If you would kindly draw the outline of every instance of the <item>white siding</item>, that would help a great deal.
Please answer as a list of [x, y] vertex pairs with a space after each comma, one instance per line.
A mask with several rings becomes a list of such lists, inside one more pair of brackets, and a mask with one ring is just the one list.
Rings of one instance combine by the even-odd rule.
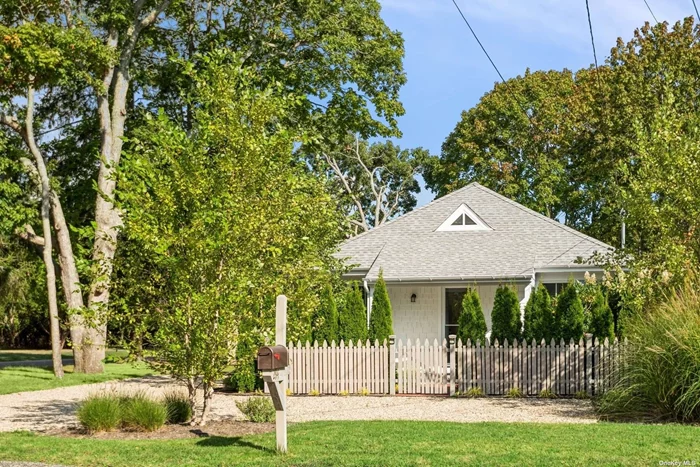
[[[402, 339], [405, 343], [407, 339], [413, 340], [417, 338], [423, 341], [427, 339], [432, 343], [433, 339], [444, 339], [445, 314], [444, 303], [445, 289], [450, 288], [459, 288], [474, 287], [473, 283], [469, 284], [439, 285], [388, 285], [387, 288], [392, 307], [394, 332], [398, 339]], [[498, 284], [491, 283], [487, 284], [476, 284], [488, 329], [491, 330], [491, 316], [493, 308], [495, 294]], [[523, 300], [527, 284], [520, 282], [517, 286], [519, 300]], [[410, 301], [411, 295], [415, 293], [417, 298], [415, 304]]]

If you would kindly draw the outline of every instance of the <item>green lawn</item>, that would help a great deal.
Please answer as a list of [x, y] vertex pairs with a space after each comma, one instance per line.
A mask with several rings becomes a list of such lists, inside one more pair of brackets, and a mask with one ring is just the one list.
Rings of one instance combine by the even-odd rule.
[[[0, 350], [0, 362], [19, 361], [51, 360], [52, 358], [51, 350]], [[124, 350], [108, 349], [106, 353], [107, 356], [117, 355], [126, 357], [128, 355], [128, 351]], [[64, 349], [62, 352], [62, 358], [72, 358], [72, 350], [68, 349]]]
[[136, 364], [124, 363], [122, 364], [105, 364], [105, 373], [89, 375], [73, 373], [73, 366], [64, 366], [65, 375], [61, 380], [54, 378], [51, 368], [29, 367], [16, 367], [0, 368], [0, 395], [14, 393], [93, 383], [136, 377], [154, 373], [145, 363]]
[[274, 454], [274, 434], [255, 435], [238, 438], [214, 437], [180, 440], [148, 440], [130, 441], [60, 438], [23, 433], [0, 434], [0, 460], [30, 461], [82, 466], [202, 466], [247, 465], [275, 466], [280, 465], [491, 465], [659, 465], [660, 461], [688, 460], [700, 462], [700, 428], [675, 425], [660, 426], [625, 424], [566, 425], [480, 423], [468, 424], [429, 422], [317, 422], [292, 425], [289, 430], [289, 454], [282, 456]]

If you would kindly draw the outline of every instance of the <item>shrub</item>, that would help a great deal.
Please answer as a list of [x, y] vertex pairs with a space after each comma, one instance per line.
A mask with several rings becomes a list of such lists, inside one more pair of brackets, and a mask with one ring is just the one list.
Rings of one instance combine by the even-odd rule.
[[371, 342], [377, 340], [381, 343], [388, 339], [393, 333], [392, 314], [392, 310], [390, 301], [385, 282], [383, 278], [383, 272], [380, 270], [378, 282], [375, 287], [369, 324], [368, 336]]
[[350, 393], [346, 390], [343, 390], [338, 393], [339, 396], [348, 396], [349, 394]]
[[477, 398], [484, 397], [484, 393], [480, 387], [474, 387], [476, 388], [471, 388], [464, 393], [463, 395], [468, 398]]
[[693, 276], [666, 297], [666, 301], [644, 313], [631, 317], [626, 322], [626, 333], [629, 343], [623, 347], [621, 371], [611, 389], [601, 397], [599, 408], [602, 415], [608, 418], [632, 418], [650, 421], [665, 420], [694, 423], [700, 422], [700, 338], [700, 280]]
[[502, 285], [497, 289], [494, 300], [494, 305], [492, 313], [492, 330], [491, 341], [498, 340], [501, 344], [507, 339], [510, 343], [519, 338], [521, 326], [520, 315], [520, 307], [517, 294], [512, 287]]
[[351, 341], [355, 343], [359, 341], [365, 342], [367, 338], [367, 323], [366, 308], [359, 285], [356, 281], [352, 286], [347, 288], [344, 304], [340, 311], [339, 322], [339, 338], [345, 340], [346, 344]]
[[308, 393], [309, 396], [319, 396], [320, 394], [320, 392], [316, 389], [311, 389]]
[[464, 295], [462, 302], [462, 309], [458, 319], [458, 327], [457, 336], [465, 345], [469, 339], [474, 344], [478, 341], [485, 343], [487, 328], [483, 312], [478, 294], [476, 290], [469, 288]]
[[589, 394], [585, 391], [581, 390], [582, 391], [577, 391], [574, 396], [574, 399], [584, 400], [590, 398]]
[[550, 295], [544, 285], [540, 284], [531, 294], [525, 309], [524, 314], [523, 337], [529, 344], [533, 339], [538, 343], [543, 339], [548, 342], [557, 334], [555, 327], [554, 312]]
[[557, 395], [550, 389], [544, 389], [539, 393], [538, 397], [544, 399], [556, 399]]
[[255, 360], [251, 355], [240, 359], [234, 365], [233, 370], [229, 376], [224, 379], [224, 385], [227, 389], [235, 392], [244, 393], [253, 392], [258, 386], [258, 376], [256, 371]]
[[567, 343], [572, 339], [578, 342], [583, 336], [584, 314], [583, 306], [573, 281], [570, 281], [561, 294], [557, 298], [556, 317], [556, 326], [557, 332], [555, 337], [557, 340], [562, 339]]
[[237, 401], [236, 405], [240, 411], [244, 414], [249, 421], [257, 423], [267, 423], [275, 421], [275, 409], [269, 397], [251, 397], [244, 401]]
[[141, 431], [156, 431], [164, 425], [168, 417], [168, 413], [165, 405], [159, 401], [153, 400], [141, 395], [134, 396], [122, 399], [122, 426], [126, 428]]
[[330, 344], [334, 341], [338, 342], [338, 309], [333, 294], [332, 288], [329, 283], [323, 289], [321, 293], [319, 306], [314, 316], [313, 321], [314, 329], [313, 327], [312, 339], [322, 343], [325, 341]]
[[590, 332], [596, 337], [602, 340], [606, 338], [611, 340], [615, 338], [614, 329], [614, 320], [612, 311], [606, 298], [600, 290], [598, 290], [595, 296], [591, 309], [591, 321]]
[[165, 406], [167, 415], [166, 421], [170, 424], [177, 424], [189, 422], [192, 418], [193, 413], [188, 396], [182, 392], [173, 390], [165, 393], [164, 395], [163, 402]]
[[369, 389], [362, 387], [359, 393], [360, 396], [366, 396], [370, 395], [370, 393]]
[[77, 416], [81, 426], [89, 432], [111, 431], [120, 426], [122, 418], [122, 405], [119, 398], [116, 394], [101, 394], [88, 397], [80, 406], [77, 412]]
[[286, 396], [290, 396], [294, 395], [294, 393], [292, 389], [290, 388], [286, 388], [286, 392], [285, 390]]
[[520, 398], [524, 397], [523, 393], [522, 392], [519, 388], [511, 388], [506, 394], [507, 399], [508, 398]]

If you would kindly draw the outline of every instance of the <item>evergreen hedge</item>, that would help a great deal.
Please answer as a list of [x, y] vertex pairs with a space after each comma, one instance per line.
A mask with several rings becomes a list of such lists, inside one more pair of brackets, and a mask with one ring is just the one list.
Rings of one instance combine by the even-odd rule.
[[367, 338], [367, 324], [366, 309], [362, 293], [357, 282], [354, 282], [346, 291], [344, 302], [339, 314], [339, 338], [345, 341], [346, 344], [350, 342], [357, 343], [358, 340], [365, 342]]
[[556, 329], [554, 311], [549, 293], [542, 283], [532, 293], [525, 308], [524, 324], [523, 327], [523, 337], [530, 344], [533, 339], [539, 344], [543, 338], [548, 344], [558, 333]]
[[485, 344], [487, 328], [486, 323], [480, 301], [479, 295], [475, 289], [469, 288], [464, 295], [462, 302], [462, 309], [458, 319], [458, 326], [457, 337], [465, 345], [469, 339], [474, 345], [478, 341]]
[[385, 282], [383, 278], [383, 273], [380, 269], [379, 278], [375, 287], [370, 318], [368, 334], [369, 338], [372, 343], [377, 339], [381, 344], [384, 340], [388, 340], [389, 336], [393, 334], [392, 309]]
[[517, 294], [513, 287], [504, 285], [498, 287], [495, 295], [494, 304], [492, 315], [492, 328], [491, 341], [495, 342], [497, 339], [500, 345], [507, 339], [509, 343], [520, 338], [521, 334], [520, 306]]
[[606, 338], [613, 340], [615, 336], [614, 329], [614, 319], [613, 314], [607, 299], [599, 288], [596, 294], [594, 300], [591, 310], [591, 322], [589, 332], [602, 341]]
[[567, 344], [572, 339], [577, 342], [583, 337], [584, 325], [584, 309], [576, 287], [573, 281], [569, 281], [569, 283], [561, 294], [557, 296], [556, 319], [556, 323], [557, 335], [555, 336], [556, 340], [563, 339]]
[[338, 313], [338, 309], [334, 297], [331, 285], [327, 285], [321, 292], [320, 299], [320, 304], [314, 316], [312, 338], [322, 344], [325, 340], [329, 345], [334, 341], [338, 344], [338, 322], [339, 318]]

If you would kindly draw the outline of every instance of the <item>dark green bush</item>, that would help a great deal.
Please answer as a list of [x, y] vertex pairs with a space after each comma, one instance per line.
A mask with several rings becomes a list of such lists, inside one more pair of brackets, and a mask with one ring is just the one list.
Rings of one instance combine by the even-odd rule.
[[626, 323], [626, 333], [629, 343], [623, 347], [621, 371], [614, 375], [614, 386], [601, 399], [599, 409], [603, 416], [615, 419], [637, 419], [647, 421], [674, 421], [700, 424], [700, 279], [692, 278], [668, 296], [664, 302], [643, 314], [631, 317]]
[[251, 397], [244, 401], [237, 401], [236, 405], [240, 411], [244, 414], [249, 421], [258, 423], [273, 422], [275, 421], [275, 409], [269, 397]]
[[598, 290], [595, 296], [591, 309], [591, 322], [589, 332], [601, 340], [607, 338], [611, 340], [615, 338], [614, 329], [614, 319], [612, 311], [605, 296], [603, 294], [601, 290]]
[[334, 341], [339, 343], [338, 334], [338, 309], [333, 294], [332, 288], [329, 283], [321, 292], [319, 308], [317, 309], [313, 319], [313, 327], [312, 338], [322, 344], [325, 340], [329, 345]]
[[485, 344], [487, 328], [478, 293], [475, 289], [469, 288], [464, 295], [462, 302], [462, 309], [458, 319], [458, 327], [457, 336], [465, 345], [469, 339], [474, 345], [478, 341]]
[[161, 428], [165, 423], [168, 416], [166, 406], [162, 402], [151, 399], [142, 395], [122, 398], [122, 425], [124, 428], [138, 431], [155, 431]]
[[122, 419], [122, 405], [119, 397], [115, 394], [102, 394], [91, 396], [81, 403], [77, 412], [77, 417], [82, 427], [89, 432], [111, 431], [119, 427]]
[[348, 287], [345, 295], [339, 318], [339, 338], [344, 340], [347, 345], [350, 341], [357, 343], [358, 340], [364, 343], [367, 338], [367, 322], [366, 309], [361, 289], [356, 281], [352, 286]]
[[531, 294], [525, 309], [524, 314], [523, 337], [529, 344], [533, 339], [539, 344], [543, 338], [547, 343], [556, 335], [554, 311], [549, 293], [542, 283], [531, 293]]
[[583, 305], [577, 291], [575, 284], [571, 280], [561, 294], [557, 298], [556, 317], [556, 328], [558, 332], [555, 337], [557, 340], [562, 339], [567, 343], [572, 339], [577, 342], [583, 337], [584, 325], [584, 312]]
[[163, 402], [165, 406], [167, 415], [166, 422], [170, 424], [179, 424], [189, 422], [192, 418], [193, 413], [188, 396], [180, 391], [169, 391], [164, 394]]
[[391, 304], [385, 282], [383, 278], [383, 272], [380, 270], [379, 278], [374, 291], [372, 306], [369, 325], [368, 336], [372, 344], [376, 339], [381, 343], [388, 339], [393, 333], [392, 312]]
[[228, 390], [236, 392], [245, 393], [252, 392], [260, 386], [259, 381], [260, 379], [257, 374], [255, 361], [252, 356], [247, 356], [240, 359], [234, 366], [233, 370], [229, 376], [224, 379], [224, 385]]
[[515, 340], [520, 338], [521, 333], [520, 306], [517, 294], [513, 287], [502, 285], [497, 289], [494, 300], [494, 305], [492, 313], [492, 327], [491, 342], [494, 343], [497, 339], [500, 345], [507, 339], [510, 344]]

